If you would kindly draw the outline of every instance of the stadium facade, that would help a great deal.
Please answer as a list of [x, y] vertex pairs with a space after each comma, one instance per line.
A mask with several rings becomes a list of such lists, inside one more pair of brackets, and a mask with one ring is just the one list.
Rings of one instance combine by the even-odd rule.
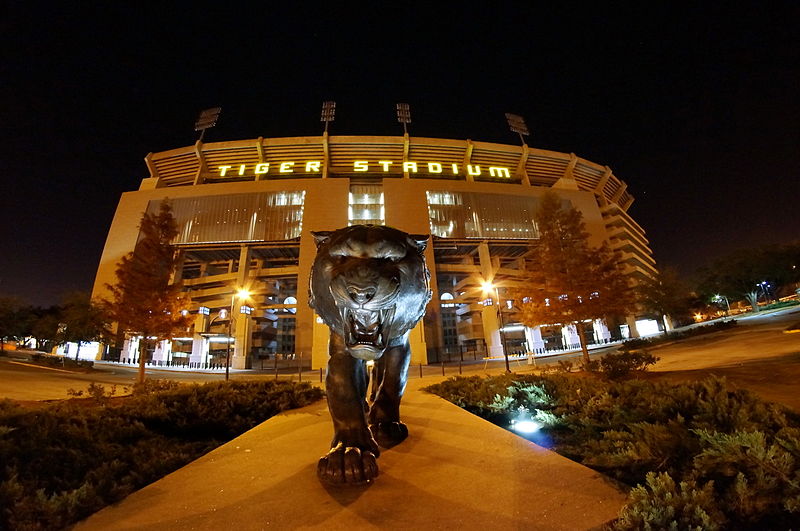
[[[271, 357], [301, 357], [315, 369], [327, 363], [328, 330], [308, 307], [308, 277], [316, 250], [311, 231], [333, 230], [353, 223], [387, 224], [407, 232], [433, 235], [425, 254], [431, 271], [434, 295], [424, 319], [412, 333], [412, 364], [439, 360], [472, 351], [498, 356], [506, 348], [539, 352], [579, 342], [574, 329], [528, 328], [513, 323], [513, 310], [503, 296], [524, 275], [531, 243], [538, 235], [533, 215], [543, 193], [552, 189], [583, 214], [592, 245], [606, 242], [619, 253], [625, 270], [634, 282], [657, 273], [644, 231], [627, 213], [634, 199], [611, 169], [569, 154], [518, 146], [473, 141], [402, 136], [330, 136], [326, 133], [315, 137], [265, 138], [194, 145], [149, 155], [145, 159], [149, 174], [137, 190], [122, 195], [105, 244], [92, 295], [106, 297], [106, 284], [115, 282], [115, 264], [136, 245], [142, 212], [156, 212], [162, 200], [170, 200], [181, 233], [174, 241], [183, 263], [173, 278], [191, 296], [194, 325], [184, 336], [158, 345], [152, 355], [156, 361], [201, 367], [219, 361], [230, 344], [234, 368], [247, 368]], [[590, 342], [637, 335], [636, 326], [655, 322], [632, 315], [613, 323], [595, 321]], [[122, 359], [134, 358], [138, 338], [128, 338], [118, 355]], [[499, 288], [484, 292], [487, 280]], [[243, 289], [249, 293], [244, 299], [236, 295]]]

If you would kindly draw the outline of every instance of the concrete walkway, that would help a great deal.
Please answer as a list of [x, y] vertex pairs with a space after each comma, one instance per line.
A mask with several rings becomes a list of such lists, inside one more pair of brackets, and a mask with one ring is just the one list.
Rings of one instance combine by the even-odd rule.
[[525, 440], [426, 392], [411, 383], [401, 409], [410, 432], [407, 441], [383, 453], [379, 459], [380, 477], [368, 487], [326, 488], [316, 478], [316, 460], [326, 451], [333, 432], [325, 401], [273, 418], [187, 466], [129, 496], [117, 505], [102, 510], [77, 526], [78, 530], [287, 529], [519, 529], [568, 530], [593, 529], [616, 517], [626, 496], [604, 476]]

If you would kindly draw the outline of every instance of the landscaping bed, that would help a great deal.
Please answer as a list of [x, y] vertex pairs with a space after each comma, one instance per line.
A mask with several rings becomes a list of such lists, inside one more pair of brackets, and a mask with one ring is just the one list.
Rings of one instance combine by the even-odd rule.
[[38, 351], [24, 350], [20, 350], [15, 352], [3, 352], [0, 356], [15, 362], [51, 368], [55, 368], [75, 372], [90, 373], [94, 371], [94, 362], [90, 360], [75, 359], [62, 356], [57, 356], [44, 353]]
[[62, 529], [177, 469], [282, 411], [307, 405], [323, 397], [321, 390], [310, 385], [285, 382], [222, 382], [205, 384], [179, 385], [173, 382], [150, 381], [127, 397], [115, 397], [101, 386], [91, 385], [86, 399], [72, 399], [33, 409], [23, 408], [8, 399], [0, 402], [0, 529]]
[[615, 381], [590, 373], [567, 373], [538, 376], [512, 374], [493, 377], [456, 377], [426, 389], [505, 428], [531, 426], [539, 429], [526, 437], [565, 456], [601, 472], [631, 487], [628, 503], [612, 526], [616, 529], [736, 529], [797, 529], [800, 522], [800, 417], [791, 410], [763, 401], [748, 391], [729, 389], [724, 379], [713, 378], [677, 384], [634, 379]]
[[732, 329], [738, 326], [737, 320], [729, 319], [709, 324], [684, 329], [646, 338], [638, 338], [626, 340], [620, 348], [624, 351], [661, 346], [665, 344], [715, 333]]

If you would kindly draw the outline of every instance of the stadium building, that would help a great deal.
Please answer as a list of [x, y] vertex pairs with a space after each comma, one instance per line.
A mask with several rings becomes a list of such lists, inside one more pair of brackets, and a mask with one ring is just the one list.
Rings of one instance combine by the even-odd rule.
[[[526, 268], [526, 256], [538, 230], [532, 218], [542, 195], [551, 188], [582, 213], [593, 246], [606, 242], [621, 255], [625, 270], [634, 281], [657, 273], [644, 230], [626, 213], [633, 201], [626, 184], [615, 176], [611, 169], [569, 154], [518, 146], [471, 141], [403, 136], [330, 136], [326, 133], [315, 137], [265, 138], [193, 145], [146, 156], [149, 173], [137, 190], [122, 195], [105, 244], [94, 287], [94, 297], [105, 297], [107, 283], [114, 283], [116, 263], [136, 246], [142, 212], [157, 212], [160, 202], [169, 199], [181, 232], [175, 241], [182, 263], [174, 278], [191, 297], [194, 325], [184, 336], [158, 345], [152, 355], [154, 362], [203, 367], [223, 361], [230, 345], [233, 368], [247, 368], [274, 358], [292, 357], [315, 369], [327, 363], [328, 330], [308, 307], [308, 278], [316, 250], [311, 231], [332, 230], [352, 224], [385, 224], [409, 232], [433, 235], [426, 251], [434, 295], [424, 319], [412, 333], [412, 363], [425, 363], [469, 355], [502, 355], [503, 349], [539, 352], [578, 344], [575, 329], [547, 327], [528, 328], [514, 323], [512, 306], [504, 297]], [[595, 322], [589, 342], [604, 342], [656, 330], [656, 321], [631, 315], [617, 323]], [[133, 337], [110, 356], [134, 359], [138, 338]], [[484, 291], [487, 280], [498, 288]]]

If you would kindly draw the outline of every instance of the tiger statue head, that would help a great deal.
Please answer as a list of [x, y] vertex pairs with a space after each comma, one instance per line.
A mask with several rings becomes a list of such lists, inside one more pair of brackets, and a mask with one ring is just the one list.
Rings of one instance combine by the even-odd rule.
[[367, 360], [378, 360], [387, 348], [401, 344], [407, 332], [413, 328], [422, 317], [432, 294], [429, 285], [430, 275], [423, 254], [427, 244], [428, 235], [412, 235], [390, 227], [371, 225], [355, 225], [330, 232], [312, 232], [317, 244], [317, 254], [311, 270], [309, 304], [330, 328], [332, 332], [341, 336], [348, 353], [356, 359]]

